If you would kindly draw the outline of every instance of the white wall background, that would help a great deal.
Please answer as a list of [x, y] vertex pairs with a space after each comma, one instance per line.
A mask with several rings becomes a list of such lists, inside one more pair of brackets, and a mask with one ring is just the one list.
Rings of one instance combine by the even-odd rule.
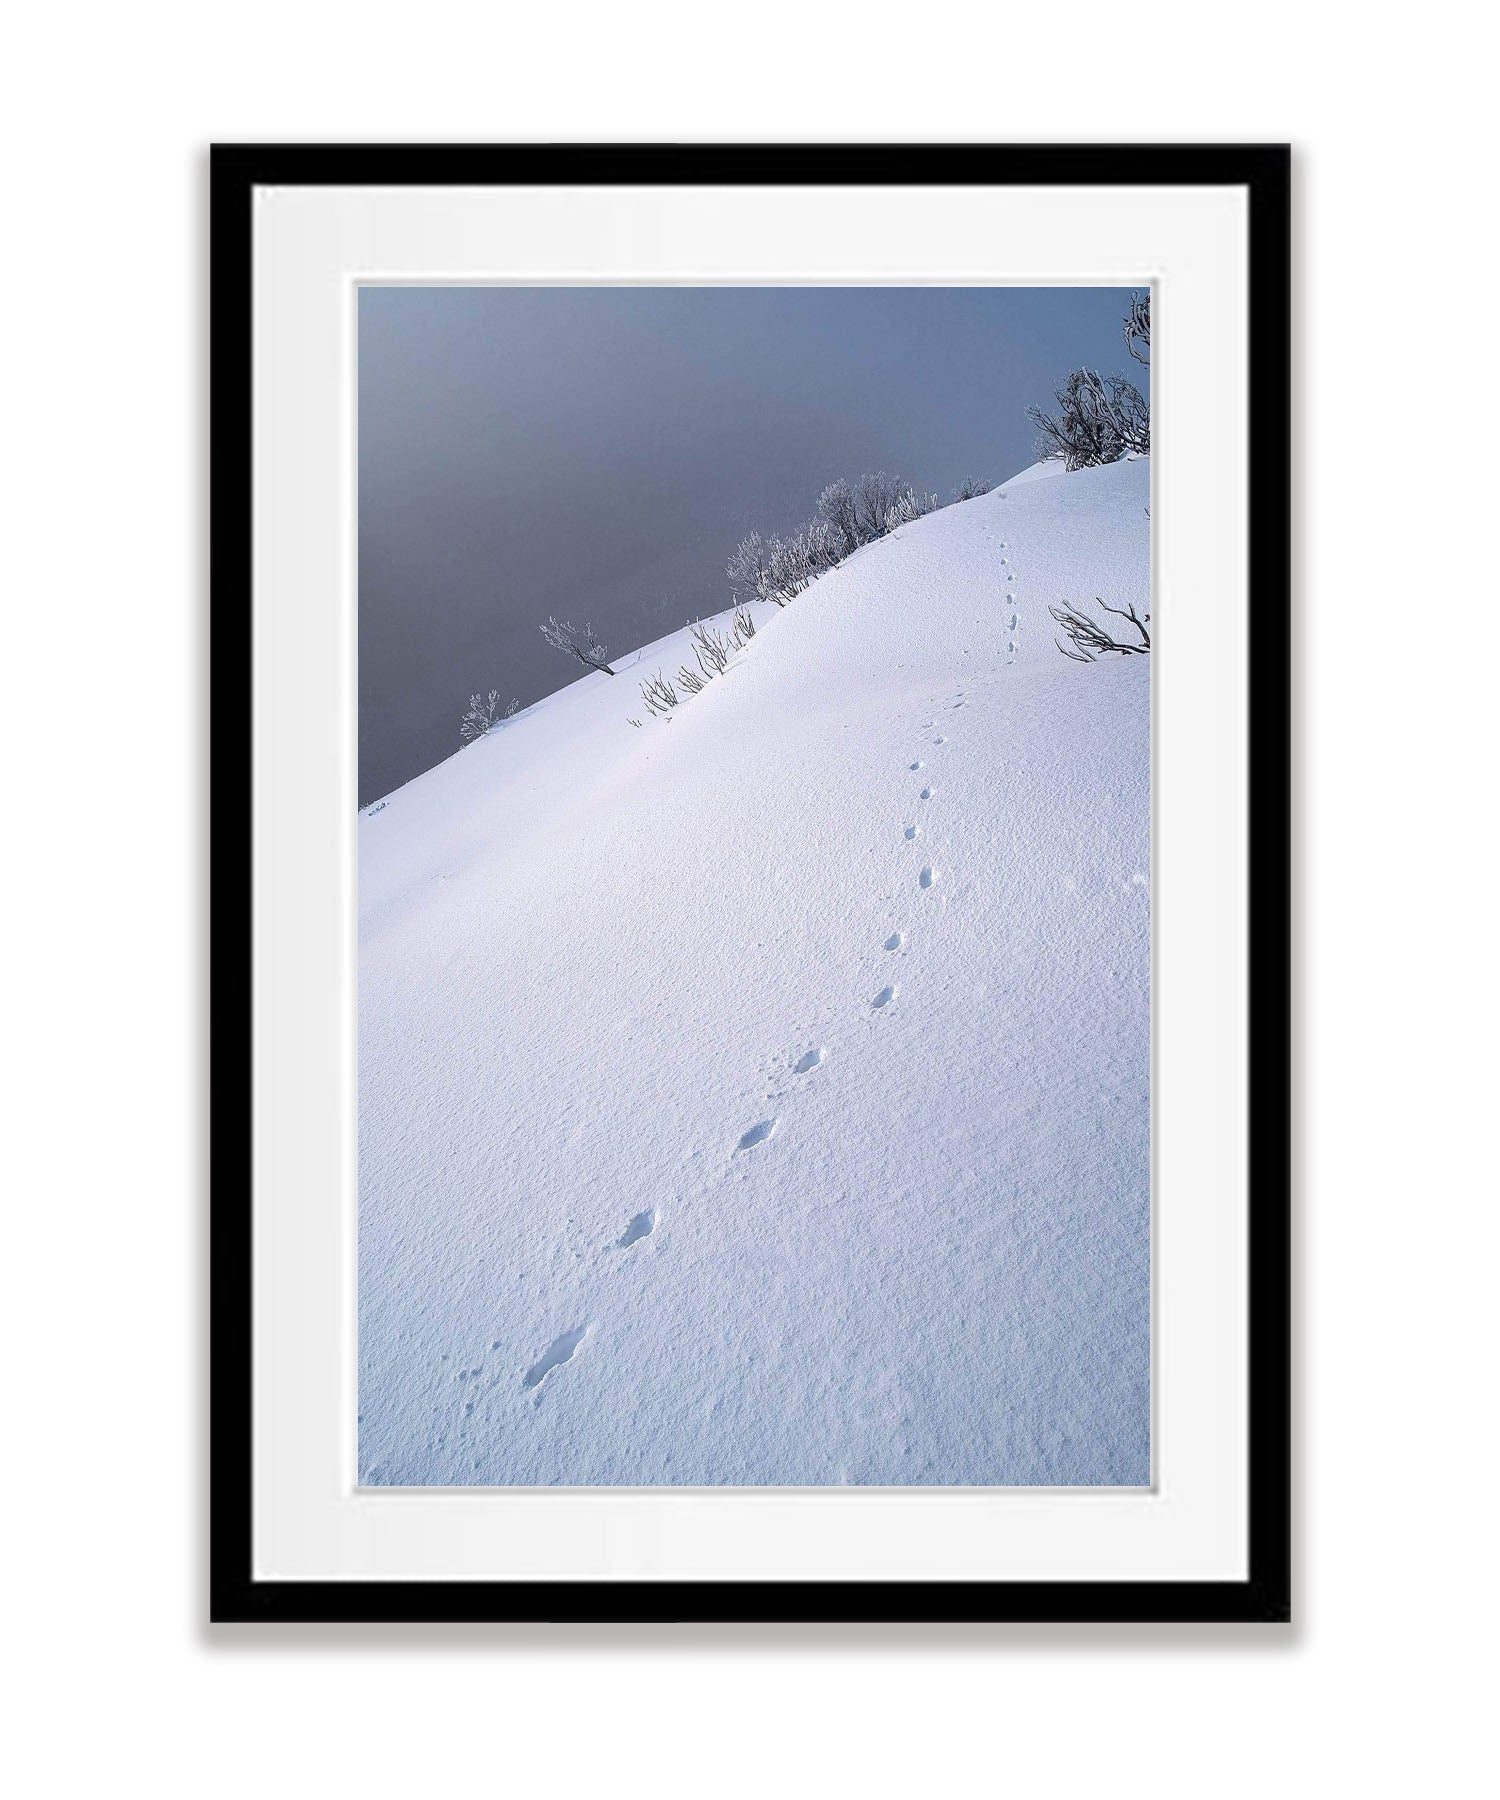
[[[1495, 437], [1443, 439], [1448, 404], [1488, 414], [1496, 282], [1487, 64], [1446, 0], [1412, 13], [1274, 0], [1235, 14], [1170, 0], [1138, 13], [1085, 0], [1045, 8], [759, 5], [752, 16], [685, 4], [514, 10], [448, 3], [30, 8], [7, 33], [3, 326], [4, 891], [7, 907], [5, 1409], [10, 1763], [33, 1758], [27, 1793], [310, 1794], [476, 1790], [555, 1795], [1148, 1791], [1162, 1795], [1459, 1793], [1479, 1775], [1494, 1601], [1495, 907], [1493, 552], [1477, 540], [1496, 493]], [[1301, 754], [1298, 1613], [1291, 1631], [1022, 1630], [208, 1631], [201, 1622], [203, 757], [205, 157], [210, 138], [1292, 139], [1298, 150], [1298, 676]]]

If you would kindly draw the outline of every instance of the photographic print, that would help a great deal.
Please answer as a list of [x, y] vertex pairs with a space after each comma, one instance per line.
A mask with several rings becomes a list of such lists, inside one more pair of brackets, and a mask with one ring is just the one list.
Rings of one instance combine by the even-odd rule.
[[1149, 290], [1111, 287], [556, 287], [373, 285], [358, 290], [358, 1475], [363, 1487], [1144, 1487], [1151, 1479], [1151, 304]]

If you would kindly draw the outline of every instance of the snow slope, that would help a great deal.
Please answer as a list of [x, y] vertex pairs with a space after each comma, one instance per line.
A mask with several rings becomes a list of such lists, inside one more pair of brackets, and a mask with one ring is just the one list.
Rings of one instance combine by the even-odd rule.
[[780, 612], [758, 607], [759, 635], [720, 678], [663, 724], [643, 714], [637, 678], [682, 661], [684, 633], [563, 690], [387, 798], [360, 825], [360, 1469], [365, 1484], [1139, 1484], [1149, 1482], [1149, 658], [1071, 663], [1054, 649], [1049, 601], [1148, 602], [1148, 462], [1035, 479], [941, 511], [858, 553]]

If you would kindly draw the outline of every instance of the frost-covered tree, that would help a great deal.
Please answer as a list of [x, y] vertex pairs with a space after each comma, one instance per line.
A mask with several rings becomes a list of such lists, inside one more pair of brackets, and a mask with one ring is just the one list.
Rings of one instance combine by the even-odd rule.
[[477, 693], [470, 696], [468, 708], [462, 716], [459, 731], [461, 742], [466, 745], [484, 737], [498, 720], [511, 718], [518, 709], [518, 700], [512, 699], [502, 713], [499, 708], [499, 690], [492, 690], [483, 698]]
[[613, 676], [616, 672], [608, 665], [606, 645], [596, 639], [590, 624], [578, 628], [550, 617], [540, 628], [547, 644], [577, 659], [587, 667]]
[[854, 492], [856, 527], [862, 543], [875, 541], [885, 534], [887, 514], [896, 503], [903, 490], [909, 486], [899, 478], [890, 476], [884, 470], [862, 474]]
[[1132, 357], [1144, 366], [1150, 366], [1151, 324], [1151, 298], [1149, 289], [1144, 296], [1133, 292], [1130, 310], [1124, 321], [1123, 334], [1128, 351]]
[[[736, 594], [748, 593], [759, 599], [768, 599], [771, 547], [759, 532], [751, 532], [737, 546], [726, 567], [727, 576]], [[776, 604], [781, 605], [785, 602], [777, 599]]]
[[966, 478], [955, 488], [952, 498], [954, 504], [985, 495], [991, 491], [993, 483], [979, 478]]
[[1065, 384], [1054, 392], [1060, 410], [1055, 416], [1038, 407], [1027, 408], [1027, 415], [1038, 428], [1037, 451], [1043, 459], [1061, 457], [1068, 471], [1110, 463], [1130, 452], [1150, 453], [1150, 405], [1129, 380], [1121, 376], [1103, 377], [1086, 369], [1076, 369], [1070, 373]]
[[851, 554], [860, 544], [855, 497], [848, 481], [841, 478], [827, 485], [819, 497], [816, 508], [818, 517], [834, 535], [842, 555]]

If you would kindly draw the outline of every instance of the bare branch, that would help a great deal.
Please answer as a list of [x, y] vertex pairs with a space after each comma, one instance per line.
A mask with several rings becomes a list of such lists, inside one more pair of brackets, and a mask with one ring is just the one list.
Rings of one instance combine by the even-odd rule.
[[1142, 655], [1150, 653], [1151, 642], [1147, 626], [1151, 615], [1139, 616], [1132, 604], [1123, 609], [1109, 606], [1096, 596], [1096, 604], [1105, 611], [1132, 624], [1142, 640], [1139, 644], [1116, 641], [1098, 621], [1074, 607], [1050, 607], [1049, 611], [1073, 646], [1071, 650], [1055, 639], [1060, 652], [1074, 660], [1092, 663], [1099, 654]]

